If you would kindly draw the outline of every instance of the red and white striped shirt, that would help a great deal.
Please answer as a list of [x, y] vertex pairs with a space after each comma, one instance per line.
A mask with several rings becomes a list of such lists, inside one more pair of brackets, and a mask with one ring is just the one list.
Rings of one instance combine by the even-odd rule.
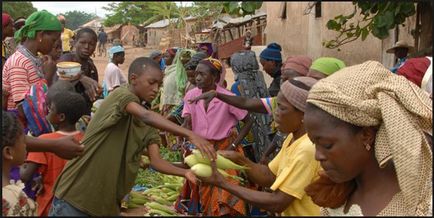
[[6, 61], [3, 69], [2, 76], [2, 89], [8, 91], [9, 95], [7, 99], [7, 110], [16, 109], [16, 103], [24, 99], [25, 95], [32, 85], [41, 80], [46, 80], [38, 75], [38, 70], [32, 60], [25, 56], [19, 51], [17, 49]]

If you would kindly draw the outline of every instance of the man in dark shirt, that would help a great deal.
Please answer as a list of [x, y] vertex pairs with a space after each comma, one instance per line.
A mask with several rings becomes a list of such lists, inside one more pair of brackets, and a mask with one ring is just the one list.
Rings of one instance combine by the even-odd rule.
[[280, 88], [281, 72], [282, 62], [281, 51], [281, 47], [279, 44], [275, 43], [270, 43], [267, 47], [267, 48], [262, 51], [260, 55], [260, 62], [262, 66], [264, 71], [273, 78], [273, 80], [268, 90], [271, 97], [277, 96], [278, 91], [279, 92]]
[[105, 33], [103, 28], [101, 28], [100, 32], [98, 34], [98, 48], [99, 56], [101, 56], [101, 53], [104, 53], [104, 57], [106, 57], [106, 49], [105, 45], [107, 41], [107, 37], [108, 38], [106, 33]]

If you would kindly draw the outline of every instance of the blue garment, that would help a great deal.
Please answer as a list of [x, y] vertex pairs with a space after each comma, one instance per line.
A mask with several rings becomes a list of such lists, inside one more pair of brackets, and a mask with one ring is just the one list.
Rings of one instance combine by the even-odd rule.
[[163, 57], [160, 62], [160, 68], [163, 72], [165, 70], [166, 66], [165, 60]]
[[241, 96], [241, 94], [239, 90], [239, 87], [237, 87], [241, 84], [240, 83], [239, 81], [235, 81], [235, 83], [231, 86], [231, 90], [230, 91], [238, 96]]
[[53, 199], [52, 203], [48, 216], [69, 216], [73, 217], [82, 216], [89, 216], [89, 215], [77, 209], [67, 202], [61, 199], [59, 199], [54, 196]]
[[405, 58], [399, 58], [397, 63], [391, 68], [390, 67], [390, 71], [391, 71], [396, 74], [398, 69], [404, 64], [407, 59], [407, 57], [403, 57]]

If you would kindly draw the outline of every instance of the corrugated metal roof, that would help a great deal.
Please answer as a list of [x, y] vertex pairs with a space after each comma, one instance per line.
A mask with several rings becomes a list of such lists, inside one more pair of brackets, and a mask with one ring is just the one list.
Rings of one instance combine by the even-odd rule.
[[[146, 26], [145, 28], [163, 28], [168, 26], [169, 25], [169, 19], [164, 19], [165, 20], [161, 20], [153, 23]], [[195, 17], [190, 16], [184, 19], [187, 20], [185, 21], [196, 19]], [[171, 19], [170, 20], [173, 22], [177, 22], [178, 18], [173, 18]]]
[[222, 29], [223, 28], [230, 25], [235, 25], [243, 23], [255, 18], [268, 15], [264, 12], [260, 11], [253, 15], [247, 15], [243, 17], [239, 17], [233, 18], [228, 15], [226, 15], [213, 22], [212, 28]]

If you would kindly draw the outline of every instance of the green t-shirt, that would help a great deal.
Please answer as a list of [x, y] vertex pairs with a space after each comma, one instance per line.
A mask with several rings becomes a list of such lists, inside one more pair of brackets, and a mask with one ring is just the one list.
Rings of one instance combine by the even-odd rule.
[[96, 113], [90, 122], [85, 134], [83, 142], [85, 146], [84, 155], [68, 162], [57, 180], [53, 190], [56, 197], [64, 200], [83, 212], [93, 216], [116, 216], [120, 214], [120, 206], [122, 198], [129, 193], [133, 185], [138, 172], [141, 155], [148, 145], [155, 144], [161, 144], [161, 140], [157, 130], [145, 124], [144, 122], [129, 114], [125, 110], [126, 106], [131, 102], [139, 103], [139, 98], [129, 91], [128, 84], [125, 84], [115, 90], [105, 99]]

